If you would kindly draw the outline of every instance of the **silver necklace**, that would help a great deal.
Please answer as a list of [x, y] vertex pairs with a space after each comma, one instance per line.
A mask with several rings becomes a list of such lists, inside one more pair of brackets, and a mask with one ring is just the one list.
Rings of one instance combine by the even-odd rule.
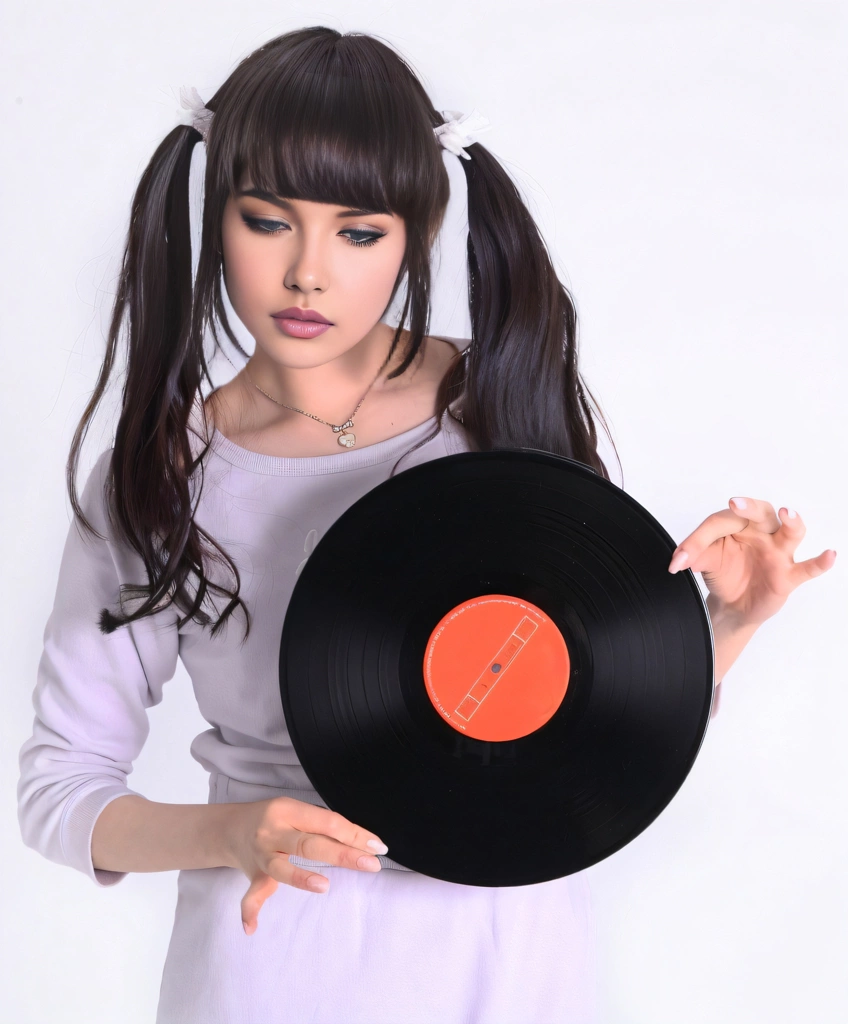
[[301, 409], [287, 405], [276, 400], [255, 383], [250, 376], [245, 365], [244, 372], [251, 384], [276, 404], [314, 419], [323, 424], [330, 426], [335, 433], [339, 434], [338, 443], [345, 448], [352, 448], [356, 442], [356, 435], [347, 429], [354, 425], [354, 418], [368, 393], [382, 373], [382, 368], [366, 390], [355, 409], [344, 423], [337, 425], [330, 423]]

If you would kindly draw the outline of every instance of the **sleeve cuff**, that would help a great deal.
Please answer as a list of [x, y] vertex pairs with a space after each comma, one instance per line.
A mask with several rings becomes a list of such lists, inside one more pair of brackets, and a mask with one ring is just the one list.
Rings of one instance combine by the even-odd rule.
[[710, 720], [716, 717], [719, 709], [721, 693], [721, 682], [715, 684], [714, 695], [710, 715]]
[[120, 872], [98, 869], [93, 866], [91, 850], [91, 841], [95, 823], [100, 813], [112, 800], [125, 795], [144, 796], [124, 786], [110, 785], [88, 791], [71, 803], [67, 809], [61, 830], [61, 837], [63, 852], [68, 864], [85, 874], [99, 887], [113, 886], [122, 880], [128, 872]]

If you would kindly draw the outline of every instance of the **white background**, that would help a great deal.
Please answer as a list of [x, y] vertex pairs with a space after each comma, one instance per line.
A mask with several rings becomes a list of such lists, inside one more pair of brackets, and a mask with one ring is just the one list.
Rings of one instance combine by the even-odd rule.
[[[291, 28], [320, 24], [381, 35], [413, 62], [437, 108], [483, 111], [495, 125], [481, 140], [518, 179], [579, 308], [583, 375], [612, 424], [628, 490], [679, 541], [736, 494], [796, 508], [808, 528], [795, 560], [844, 549], [830, 573], [801, 585], [778, 615], [763, 625], [725, 678], [722, 705], [691, 773], [661, 817], [623, 850], [589, 870], [599, 935], [605, 1024], [836, 1021], [848, 1013], [846, 989], [845, 611], [846, 323], [846, 155], [846, 3], [813, 2], [531, 2], [262, 2], [5, 3], [2, 28], [2, 396], [3, 545], [2, 896], [1, 1018], [18, 1024], [152, 1022], [176, 898], [176, 872], [133, 875], [108, 890], [22, 846], [15, 814], [17, 752], [32, 728], [31, 695], [70, 515], [63, 470], [72, 434], [95, 383], [133, 189], [156, 146], [177, 119], [179, 85], [195, 85], [206, 99], [250, 49]], [[152, 733], [128, 783], [155, 801], [205, 803], [207, 775], [187, 752], [192, 738], [204, 728], [182, 665], [151, 718]], [[113, 435], [112, 404], [89, 434], [80, 481]]]

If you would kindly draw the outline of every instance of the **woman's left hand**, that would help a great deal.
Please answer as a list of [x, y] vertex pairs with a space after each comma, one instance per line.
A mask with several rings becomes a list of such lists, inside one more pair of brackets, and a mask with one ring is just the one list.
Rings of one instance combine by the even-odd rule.
[[806, 533], [801, 517], [782, 507], [778, 516], [770, 503], [752, 498], [732, 498], [728, 508], [710, 515], [676, 548], [668, 569], [672, 572], [685, 568], [701, 573], [710, 593], [710, 598], [720, 606], [724, 615], [740, 626], [758, 626], [778, 612], [792, 591], [805, 581], [821, 575], [833, 567], [837, 553], [829, 548], [816, 557], [795, 563], [792, 556]]

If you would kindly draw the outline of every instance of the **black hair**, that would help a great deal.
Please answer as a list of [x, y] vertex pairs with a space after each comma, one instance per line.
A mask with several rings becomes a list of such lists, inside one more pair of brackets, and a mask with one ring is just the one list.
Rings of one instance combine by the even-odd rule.
[[[430, 309], [430, 254], [449, 199], [449, 182], [434, 129], [444, 122], [406, 60], [378, 37], [317, 26], [285, 33], [261, 46], [241, 62], [205, 105], [214, 113], [208, 135], [202, 239], [196, 282], [192, 285], [188, 185], [192, 150], [203, 138], [193, 126], [178, 125], [159, 143], [136, 188], [104, 359], [94, 391], [74, 435], [66, 472], [73, 511], [91, 532], [74, 490], [79, 449], [113, 370], [119, 337], [127, 332], [127, 358], [121, 410], [106, 482], [109, 515], [117, 534], [141, 556], [149, 579], [137, 589], [146, 599], [134, 612], [120, 615], [103, 608], [99, 624], [104, 633], [176, 602], [185, 622], [213, 623], [202, 605], [212, 591], [229, 599], [211, 630], [214, 637], [239, 604], [246, 614], [245, 640], [251, 626], [237, 567], [217, 541], [194, 521], [194, 480], [211, 440], [194, 455], [190, 437], [192, 411], [204, 383], [212, 384], [203, 343], [207, 326], [219, 350], [219, 326], [247, 359], [227, 319], [221, 290], [223, 210], [247, 172], [256, 188], [290, 198], [358, 207], [399, 215], [406, 222], [406, 248], [389, 307], [405, 275], [408, 291], [389, 357], [403, 340], [407, 351], [390, 378], [402, 375], [414, 361], [427, 333]], [[437, 431], [446, 412], [460, 421], [480, 451], [525, 446], [569, 456], [610, 477], [598, 453], [594, 418], [578, 368], [576, 307], [557, 275], [542, 237], [516, 186], [496, 158], [478, 141], [466, 147], [471, 159], [460, 161], [468, 183], [468, 274], [472, 342], [454, 361], [437, 390]], [[207, 559], [228, 565], [236, 580], [232, 591], [207, 576]]]

